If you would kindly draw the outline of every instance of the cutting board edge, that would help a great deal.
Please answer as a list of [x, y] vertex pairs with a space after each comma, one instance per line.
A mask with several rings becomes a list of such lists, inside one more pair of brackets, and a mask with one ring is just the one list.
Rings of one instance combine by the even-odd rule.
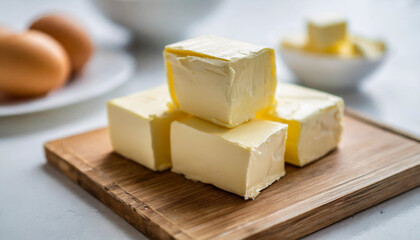
[[[302, 214], [295, 218], [289, 220], [269, 227], [259, 232], [248, 237], [245, 239], [263, 239], [268, 236], [272, 237], [276, 235], [286, 239], [297, 239], [308, 235], [362, 211], [399, 195], [410, 190], [420, 186], [420, 178], [416, 177], [420, 175], [420, 163], [415, 166], [385, 178], [381, 181], [376, 182], [366, 187], [355, 191], [349, 194], [322, 205]], [[315, 216], [322, 214], [332, 216], [331, 212], [342, 211], [342, 206], [349, 208], [345, 213], [341, 214], [336, 218], [318, 218]], [[299, 231], [293, 231], [288, 229], [295, 229], [290, 227], [297, 224], [307, 229]], [[354, 201], [359, 199], [361, 200], [358, 204], [354, 204]], [[404, 177], [404, 181], [400, 180]], [[324, 220], [323, 222], [319, 220]]]
[[[103, 194], [109, 194], [110, 190], [103, 187], [85, 174], [82, 170], [77, 168], [74, 164], [75, 159], [72, 159], [68, 154], [66, 158], [63, 154], [59, 156], [56, 152], [56, 145], [60, 144], [60, 140], [54, 140], [44, 144], [44, 150], [47, 162], [84, 189], [102, 203], [111, 209], [131, 225], [151, 239], [193, 239], [193, 238], [179, 229], [174, 231], [172, 231], [156, 223], [152, 220], [153, 216], [140, 210], [145, 208], [145, 207], [139, 207], [129, 203], [116, 195], [112, 198], [105, 198]], [[162, 215], [156, 212], [151, 208], [146, 208], [147, 209], [152, 211], [152, 214]], [[137, 214], [138, 214], [145, 220], [139, 221]], [[145, 206], [146, 204], [142, 203], [138, 204]], [[169, 219], [166, 223], [170, 223]], [[95, 132], [101, 129], [96, 129]], [[108, 201], [111, 199], [112, 202]]]

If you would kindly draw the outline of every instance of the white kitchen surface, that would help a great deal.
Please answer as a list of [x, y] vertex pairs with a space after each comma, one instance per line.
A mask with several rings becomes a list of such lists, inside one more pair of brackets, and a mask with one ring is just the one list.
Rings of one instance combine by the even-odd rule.
[[[143, 46], [128, 48], [138, 60], [137, 72], [126, 84], [98, 98], [59, 109], [27, 115], [0, 118], [0, 239], [146, 239], [143, 235], [108, 208], [46, 163], [42, 146], [46, 141], [105, 126], [106, 122], [105, 104], [108, 99], [151, 87], [166, 81], [161, 51], [163, 46], [151, 47]], [[363, 1], [254, 1], [233, 0], [225, 2], [210, 15], [190, 28], [186, 37], [208, 33], [267, 45], [276, 46], [281, 35], [302, 30], [304, 16], [319, 11], [337, 11], [349, 17], [352, 32], [382, 37], [389, 43], [390, 51], [388, 59], [379, 71], [375, 74], [356, 92], [336, 93], [343, 96], [348, 107], [355, 109], [375, 119], [420, 135], [420, 1]], [[420, 239], [420, 187], [410, 191], [330, 226], [305, 238], [307, 239]], [[71, 13], [84, 21], [98, 46], [105, 47], [115, 46], [126, 41], [126, 32], [117, 28], [98, 14], [89, 1], [18, 0], [10, 1], [2, 0], [0, 4], [0, 24], [22, 31], [29, 20], [46, 11], [55, 10]], [[280, 59], [278, 63], [278, 76], [280, 81], [294, 81]]]

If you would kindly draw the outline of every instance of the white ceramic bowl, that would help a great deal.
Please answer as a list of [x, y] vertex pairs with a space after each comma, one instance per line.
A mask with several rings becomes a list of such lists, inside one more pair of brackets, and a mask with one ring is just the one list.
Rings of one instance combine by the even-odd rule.
[[108, 18], [126, 27], [134, 33], [136, 37], [148, 41], [170, 42], [179, 39], [189, 26], [197, 22], [214, 9], [222, 0], [91, 0]]
[[343, 58], [303, 52], [291, 49], [282, 48], [280, 52], [283, 59], [286, 64], [300, 81], [307, 86], [319, 89], [332, 90], [343, 90], [355, 88], [384, 61], [386, 54], [385, 52], [381, 57], [371, 59], [363, 58]]

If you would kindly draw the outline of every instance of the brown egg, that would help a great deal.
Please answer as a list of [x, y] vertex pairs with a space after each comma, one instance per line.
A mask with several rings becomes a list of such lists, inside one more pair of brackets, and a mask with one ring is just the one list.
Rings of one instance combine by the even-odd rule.
[[68, 54], [71, 64], [72, 72], [75, 73], [81, 70], [87, 62], [91, 56], [93, 52], [93, 46], [90, 39], [85, 31], [80, 24], [79, 24], [73, 19], [60, 15], [55, 14], [47, 15], [40, 18], [30, 25], [30, 29], [41, 31], [51, 36], [59, 42], [64, 48]]
[[19, 34], [13, 34], [0, 38], [0, 91], [6, 95], [12, 97], [34, 97], [43, 95], [63, 85], [66, 81], [68, 77], [70, 68], [68, 57], [64, 49], [59, 43], [49, 36], [43, 33], [36, 31], [29, 31]]
[[11, 34], [13, 32], [8, 29], [2, 26], [0, 26], [0, 38]]

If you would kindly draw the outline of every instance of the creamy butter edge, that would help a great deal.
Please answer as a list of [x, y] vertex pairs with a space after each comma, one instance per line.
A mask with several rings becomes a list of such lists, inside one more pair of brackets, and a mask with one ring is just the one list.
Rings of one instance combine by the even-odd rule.
[[253, 120], [232, 129], [221, 127], [195, 117], [191, 117], [180, 121], [174, 121], [171, 126], [172, 171], [184, 175], [188, 178], [193, 180], [211, 184], [217, 187], [244, 197], [246, 199], [255, 199], [262, 190], [285, 175], [284, 156], [287, 129], [287, 125], [275, 122], [260, 120]]
[[306, 88], [291, 84], [283, 84], [279, 83], [276, 96], [277, 106], [275, 110], [259, 114], [257, 118], [281, 122], [288, 125], [288, 131], [285, 158], [285, 162], [298, 166], [304, 166], [318, 159], [337, 147], [340, 140], [343, 128], [342, 118], [343, 119], [344, 104], [343, 100], [339, 97], [315, 90]]
[[158, 87], [142, 92], [111, 100], [107, 104], [107, 109], [109, 125], [109, 132], [112, 146], [115, 152], [152, 170], [158, 171], [162, 171], [171, 167], [170, 152], [170, 125], [172, 121], [185, 117], [186, 115], [180, 111], [172, 110], [171, 104], [172, 104], [167, 85], [163, 85]]
[[256, 113], [272, 106], [274, 102], [274, 98], [277, 81], [275, 71], [275, 54], [273, 49], [233, 40], [212, 36], [203, 36], [172, 44], [165, 47], [164, 53], [168, 82], [172, 98], [176, 106], [183, 111], [225, 127], [233, 128], [255, 117]]

